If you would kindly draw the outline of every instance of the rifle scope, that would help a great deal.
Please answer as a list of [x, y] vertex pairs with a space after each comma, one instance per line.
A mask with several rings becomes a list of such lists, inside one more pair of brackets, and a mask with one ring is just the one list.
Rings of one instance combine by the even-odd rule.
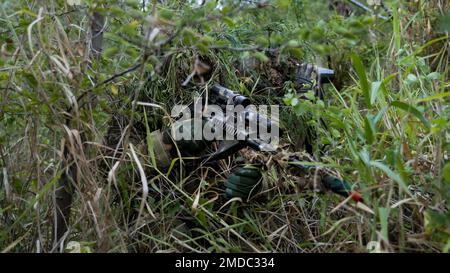
[[237, 93], [218, 84], [216, 84], [211, 88], [210, 93], [210, 98], [215, 104], [220, 105], [227, 105], [231, 104], [236, 106], [241, 104], [244, 108], [250, 104], [250, 100], [244, 96]]

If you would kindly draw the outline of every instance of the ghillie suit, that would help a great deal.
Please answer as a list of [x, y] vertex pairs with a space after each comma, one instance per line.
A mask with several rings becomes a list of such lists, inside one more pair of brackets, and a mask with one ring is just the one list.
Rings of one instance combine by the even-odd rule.
[[[316, 84], [316, 76], [312, 66], [308, 67], [309, 71], [305, 71], [305, 63], [302, 63], [295, 59], [290, 57], [281, 57], [279, 53], [268, 51], [267, 54], [269, 58], [267, 62], [262, 62], [255, 58], [247, 58], [241, 61], [236, 61], [234, 65], [236, 73], [238, 77], [244, 79], [244, 83], [247, 89], [251, 90], [253, 89], [260, 90], [260, 93], [265, 94], [267, 100], [271, 96], [275, 99], [282, 97], [286, 91], [284, 88], [286, 83], [288, 82], [292, 84], [292, 88], [301, 93], [314, 90], [313, 84]], [[306, 86], [305, 77], [312, 81], [311, 85]], [[249, 78], [258, 79], [258, 81], [252, 80]]]
[[330, 0], [329, 3], [329, 9], [331, 10], [335, 10], [337, 14], [346, 17], [350, 16], [353, 11], [352, 7], [343, 1], [341, 0]]
[[[324, 193], [329, 189], [321, 182], [321, 178], [327, 175], [339, 176], [338, 173], [328, 168], [312, 168], [301, 171], [288, 163], [290, 158], [295, 157], [304, 162], [313, 162], [314, 160], [310, 154], [303, 152], [297, 152], [293, 153], [288, 151], [289, 144], [281, 146], [276, 154], [272, 155], [267, 155], [259, 153], [247, 148], [240, 151], [239, 154], [242, 162], [246, 162], [254, 166], [259, 166], [264, 172], [264, 179], [262, 180], [260, 189], [253, 198], [266, 201], [271, 199], [281, 191], [286, 195], [295, 194], [302, 192], [307, 192]], [[269, 179], [270, 173], [278, 173], [278, 180]], [[351, 191], [351, 188], [346, 188], [346, 190]]]
[[[133, 92], [137, 87], [137, 83], [129, 86], [120, 91], [127, 93], [130, 98], [119, 100], [114, 103], [117, 112], [112, 114], [107, 134], [105, 138], [105, 154], [108, 162], [104, 166], [104, 172], [105, 178], [110, 179], [114, 164], [124, 156], [123, 152], [130, 144], [134, 145], [148, 177], [153, 179], [157, 174], [150, 166], [152, 161], [148, 152], [148, 137], [152, 138], [158, 128], [162, 134], [165, 127], [163, 114], [159, 113], [152, 107], [138, 107], [134, 113], [132, 125], [130, 122]], [[201, 57], [192, 54], [189, 59], [179, 60], [168, 58], [160, 70], [163, 80], [148, 79], [136, 101], [147, 103], [162, 104], [163, 101], [169, 105], [191, 100], [195, 91], [200, 92], [204, 84], [215, 79], [225, 82], [226, 76], [216, 59], [205, 56]], [[205, 193], [202, 198], [214, 200], [213, 206], [219, 208], [227, 203], [230, 197], [235, 197], [234, 193], [226, 195], [226, 191], [236, 185], [236, 181], [244, 181], [246, 173], [236, 170], [243, 164], [234, 156], [228, 161], [216, 161], [200, 166], [186, 162], [181, 166], [178, 160], [170, 169], [169, 179], [176, 181], [181, 177], [188, 177], [182, 182], [181, 189], [187, 194], [194, 195], [198, 192], [202, 179], [208, 181], [208, 186], [204, 189]], [[303, 66], [290, 58], [286, 63], [277, 61], [274, 53], [269, 62], [257, 64], [252, 73], [257, 73], [261, 80], [256, 89], [255, 101], [266, 104], [271, 100], [280, 102], [280, 98], [283, 94], [283, 84], [289, 80], [296, 88], [300, 89], [305, 86], [298, 83], [296, 76]], [[156, 183], [158, 190], [149, 187], [148, 195], [156, 202], [169, 196], [175, 199], [184, 197], [175, 191], [162, 179], [158, 179], [152, 183]], [[122, 179], [126, 178], [128, 186], [140, 184], [138, 170], [130, 168], [120, 170]], [[125, 222], [134, 223], [139, 220], [139, 198], [134, 198], [130, 205], [131, 210], [127, 213], [128, 218]], [[176, 218], [183, 219], [182, 225], [191, 228], [196, 228], [196, 220], [188, 212], [180, 211]], [[248, 189], [253, 188], [254, 184], [260, 181], [261, 173], [258, 168], [253, 177], [247, 179], [251, 185]], [[292, 193], [301, 191], [309, 187], [310, 183], [299, 183], [296, 189], [288, 187], [288, 191]], [[297, 140], [296, 145], [304, 147], [307, 134], [298, 134], [292, 131], [292, 135], [296, 135], [304, 140]], [[115, 198], [117, 202], [125, 197], [119, 188]], [[165, 95], [154, 91], [159, 89], [167, 90], [170, 96], [160, 98]], [[236, 73], [238, 80], [243, 80], [245, 76], [240, 73]], [[263, 194], [255, 191], [261, 201], [265, 199]], [[156, 223], [145, 228], [155, 229]], [[142, 189], [132, 189], [141, 195]], [[296, 146], [294, 150], [305, 150]], [[176, 158], [177, 154], [171, 154], [172, 158]], [[234, 67], [235, 71], [240, 71], [238, 67]], [[156, 152], [157, 158], [162, 152]], [[170, 160], [163, 165], [170, 165]], [[254, 165], [261, 167], [259, 162]], [[285, 115], [291, 118], [293, 115]], [[268, 190], [267, 185], [263, 189]], [[126, 134], [130, 135], [127, 140]], [[215, 147], [214, 142], [211, 147]], [[278, 185], [283, 188], [286, 186]]]
[[[329, 82], [332, 77], [322, 82], [321, 81], [317, 72], [318, 66], [306, 63], [302, 63], [291, 57], [285, 56], [281, 57], [276, 51], [269, 51], [265, 53], [269, 58], [267, 62], [262, 62], [255, 58], [248, 58], [235, 62], [234, 65], [237, 77], [241, 79], [243, 84], [243, 88], [250, 90], [254, 90], [252, 98], [259, 104], [273, 104], [284, 105], [283, 97], [291, 92], [303, 100], [308, 100], [306, 93], [313, 92], [316, 99], [325, 100], [324, 90], [321, 84]], [[291, 108], [281, 107], [281, 127], [290, 128], [289, 132], [295, 145], [295, 150], [305, 150], [311, 154], [318, 149], [320, 145], [317, 140], [317, 130], [316, 126], [325, 126], [322, 120], [317, 121], [316, 125], [312, 125], [311, 121], [312, 117], [311, 113], [306, 112], [299, 116], [295, 114]]]

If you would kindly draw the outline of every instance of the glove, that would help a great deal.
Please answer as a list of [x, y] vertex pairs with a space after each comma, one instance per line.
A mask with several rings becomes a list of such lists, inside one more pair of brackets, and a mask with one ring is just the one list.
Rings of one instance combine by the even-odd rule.
[[[175, 126], [167, 129], [163, 135], [163, 142], [173, 146], [171, 151], [174, 156], [176, 156], [176, 145], [182, 156], [188, 157], [195, 156], [200, 156], [208, 146], [211, 142], [202, 139], [200, 140], [195, 140], [194, 137], [195, 129], [194, 123], [194, 119], [188, 119], [175, 124]], [[206, 123], [206, 121], [202, 119], [201, 122], [201, 126], [200, 130], [202, 130]], [[187, 139], [182, 138], [182, 136], [186, 131], [188, 132], [186, 135], [191, 137]]]
[[330, 175], [324, 175], [326, 176], [322, 177], [322, 182], [326, 188], [337, 194], [338, 194], [344, 197], [349, 197], [349, 196], [356, 202], [362, 202], [363, 200], [361, 196], [361, 194], [356, 191], [353, 191], [351, 185], [347, 182], [339, 179]]
[[301, 63], [297, 68], [295, 75], [295, 81], [299, 88], [299, 93], [305, 93], [313, 89], [316, 93], [316, 95], [322, 99], [323, 95], [320, 91], [322, 84], [331, 82], [331, 80], [334, 76], [334, 72], [333, 70], [306, 63]]
[[[175, 141], [177, 139], [177, 134], [182, 134], [186, 129], [193, 138], [194, 132], [194, 126], [193, 119], [189, 119], [176, 124], [175, 128], [168, 128], [162, 132], [159, 130], [152, 132], [150, 136], [150, 140], [152, 143], [153, 151], [155, 156], [157, 167], [164, 169], [170, 166], [172, 159], [178, 156], [177, 151], [177, 147], [180, 152], [181, 156], [188, 157], [197, 156], [201, 155], [208, 146], [210, 142], [203, 140], [188, 140], [182, 139]], [[204, 125], [205, 121], [202, 121], [202, 125]]]
[[299, 86], [299, 90], [301, 93], [305, 93], [310, 90], [314, 89], [318, 83], [318, 77], [315, 65], [306, 63], [301, 63], [298, 67], [295, 74], [295, 81], [298, 86]]
[[240, 167], [235, 169], [227, 178], [225, 185], [225, 193], [228, 198], [239, 197], [245, 201], [250, 197], [250, 193], [255, 193], [255, 187], [261, 179], [262, 175], [259, 169], [252, 167], [246, 166], [248, 167]]

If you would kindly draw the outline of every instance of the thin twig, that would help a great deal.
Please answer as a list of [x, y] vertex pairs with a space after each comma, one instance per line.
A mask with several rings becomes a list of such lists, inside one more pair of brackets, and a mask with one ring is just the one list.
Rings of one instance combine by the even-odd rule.
[[[111, 82], [115, 79], [126, 74], [131, 72], [141, 67], [142, 63], [140, 62], [122, 72], [115, 74], [109, 78], [90, 88], [82, 92], [82, 93], [77, 99], [78, 102], [85, 96], [90, 92], [99, 87], [106, 84]], [[70, 111], [72, 109], [69, 109], [69, 113]]]

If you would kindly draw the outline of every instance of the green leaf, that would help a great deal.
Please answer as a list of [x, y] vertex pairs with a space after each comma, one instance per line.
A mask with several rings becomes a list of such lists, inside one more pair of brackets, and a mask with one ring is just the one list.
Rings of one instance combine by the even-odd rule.
[[378, 93], [382, 84], [382, 82], [381, 81], [371, 82], [370, 103], [373, 104], [374, 104], [377, 98]]
[[388, 223], [389, 211], [388, 209], [383, 207], [379, 207], [378, 209], [380, 221], [381, 227], [381, 233], [384, 238], [384, 240], [388, 241]]
[[372, 118], [370, 118], [367, 116], [365, 117], [364, 118], [364, 128], [365, 136], [366, 140], [369, 145], [373, 144], [373, 143], [375, 139], [375, 130]]
[[426, 48], [440, 41], [449, 39], [450, 37], [450, 36], [443, 36], [434, 39], [426, 43], [417, 49], [411, 54], [404, 58], [399, 61], [399, 64], [403, 64], [407, 63], [412, 59], [414, 58], [419, 54]]
[[132, 9], [131, 10], [127, 10], [126, 13], [127, 16], [139, 21], [142, 21], [144, 19], [145, 15], [144, 13], [138, 10]]
[[235, 24], [234, 23], [233, 19], [227, 16], [226, 16], [222, 18], [223, 22], [229, 27], [231, 28], [234, 27]]
[[446, 163], [443, 169], [443, 176], [445, 181], [450, 184], [450, 163]]
[[429, 80], [439, 80], [441, 78], [441, 74], [438, 72], [434, 72], [430, 73], [425, 77]]
[[30, 87], [35, 88], [37, 87], [38, 83], [38, 82], [34, 76], [33, 74], [26, 72], [25, 73], [24, 71], [23, 76], [28, 84], [29, 84]]
[[450, 91], [448, 92], [444, 92], [440, 93], [418, 100], [418, 102], [426, 102], [450, 96]]
[[229, 5], [223, 5], [223, 6], [220, 12], [223, 14], [228, 14], [231, 10], [232, 12], [232, 7]]
[[424, 212], [424, 219], [425, 233], [429, 236], [434, 240], [441, 241], [439, 242], [446, 243], [450, 238], [450, 233], [448, 232], [448, 228], [450, 225], [450, 214], [446, 213], [439, 212], [428, 209]]
[[174, 14], [171, 10], [165, 9], [160, 9], [158, 13], [159, 17], [160, 17], [164, 19], [169, 20], [173, 19], [174, 15]]
[[403, 180], [401, 176], [393, 171], [387, 166], [380, 162], [376, 161], [372, 161], [371, 160], [370, 165], [379, 169], [384, 172], [387, 176], [393, 180], [398, 183], [401, 188], [410, 195], [412, 195], [411, 194], [407, 186], [405, 181]]
[[400, 26], [397, 4], [395, 4], [392, 10], [393, 10], [393, 23], [392, 21], [393, 27], [394, 45], [395, 49], [398, 51], [400, 50], [401, 46]]
[[291, 99], [293, 100], [290, 101], [290, 105], [295, 106], [297, 105], [299, 101], [298, 98], [295, 97]]
[[253, 53], [254, 57], [256, 57], [259, 61], [263, 62], [266, 62], [270, 59], [262, 52], [255, 52]]
[[187, 45], [191, 45], [196, 40], [196, 36], [197, 34], [193, 29], [189, 28], [184, 28], [182, 31], [182, 39], [184, 44]]
[[16, 13], [23, 15], [24, 14], [26, 14], [32, 17], [36, 18], [38, 15], [29, 9], [27, 8], [25, 8], [20, 10]]
[[122, 9], [121, 8], [112, 6], [108, 8], [108, 11], [111, 15], [119, 17], [124, 15], [125, 11]]
[[125, 34], [132, 36], [137, 34], [137, 30], [138, 22], [136, 21], [134, 21], [127, 24], [122, 27], [121, 28], [121, 32], [123, 32]]
[[447, 241], [447, 242], [444, 248], [443, 247], [443, 252], [446, 253], [448, 253], [450, 249], [450, 237]]
[[294, 96], [293, 97], [293, 93], [288, 93], [284, 95], [283, 101], [284, 103], [289, 106], [292, 104], [292, 100]]
[[286, 47], [292, 47], [290, 48], [298, 47], [300, 46], [300, 42], [296, 40], [290, 40], [286, 45]]
[[210, 36], [205, 35], [201, 37], [199, 41], [202, 43], [206, 44], [204, 45], [209, 45], [214, 43], [215, 42], [214, 38]]
[[284, 9], [288, 8], [290, 0], [277, 0], [277, 6], [280, 8]]
[[437, 30], [442, 33], [449, 33], [450, 31], [450, 11], [446, 11], [448, 12], [444, 15], [439, 17], [437, 21]]
[[313, 101], [316, 99], [316, 96], [314, 91], [311, 90], [307, 92], [304, 95], [308, 100]]
[[371, 100], [369, 90], [369, 86], [365, 70], [365, 68], [359, 56], [355, 54], [352, 54], [352, 59], [355, 70], [358, 76], [361, 88], [363, 93], [364, 99], [366, 106], [371, 107]]
[[294, 111], [297, 116], [301, 116], [307, 112], [310, 108], [307, 102], [303, 102], [305, 103], [298, 103], [294, 106], [293, 107]]
[[138, 1], [134, 0], [125, 0], [124, 3], [125, 5], [134, 9], [139, 9], [139, 5]]
[[203, 54], [201, 55], [205, 55], [207, 54], [209, 49], [207, 45], [205, 43], [201, 42], [200, 42], [196, 44], [197, 49]]
[[418, 80], [417, 76], [416, 76], [413, 74], [408, 74], [405, 80], [405, 84], [410, 85], [411, 85], [417, 82]]
[[204, 6], [206, 10], [210, 12], [214, 10], [215, 9], [217, 5], [216, 1], [207, 1], [205, 5]]
[[304, 55], [303, 51], [299, 48], [287, 48], [286, 51], [287, 52], [293, 57], [299, 60], [301, 60], [302, 59]]
[[20, 224], [21, 224], [21, 220], [22, 220], [28, 215], [30, 215], [31, 211], [37, 202], [39, 201], [48, 194], [48, 193], [57, 182], [60, 178], [64, 171], [64, 169], [60, 169], [56, 174], [50, 181], [42, 186], [40, 190], [35, 196], [33, 199], [31, 199], [28, 205], [24, 211], [16, 218], [14, 222], [2, 230], [1, 229], [0, 238], [0, 244], [4, 240], [2, 239], [8, 237], [5, 235], [10, 233], [9, 232], [16, 226]]
[[[126, 54], [129, 55], [130, 60], [131, 59], [137, 58], [139, 54], [139, 53], [138, 49], [137, 49], [133, 47], [127, 47], [125, 51]], [[149, 57], [149, 61], [153, 58]]]
[[390, 103], [390, 105], [401, 109], [406, 111], [414, 115], [415, 116], [429, 129], [431, 128], [430, 122], [428, 121], [418, 109], [406, 103], [398, 101], [395, 101]]
[[118, 52], [118, 48], [116, 47], [110, 47], [108, 48], [103, 51], [103, 55], [105, 58], [109, 58], [116, 54]]

